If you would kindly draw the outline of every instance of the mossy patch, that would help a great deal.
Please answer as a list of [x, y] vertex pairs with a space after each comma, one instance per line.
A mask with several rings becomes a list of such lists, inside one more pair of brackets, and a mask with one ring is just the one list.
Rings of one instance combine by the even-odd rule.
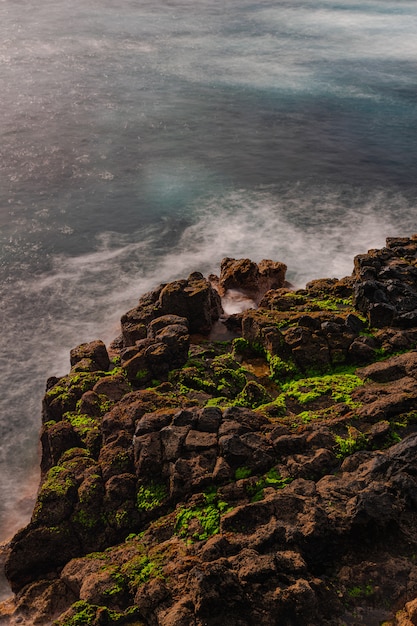
[[127, 580], [129, 589], [133, 591], [137, 589], [141, 585], [146, 583], [153, 578], [164, 578], [161, 558], [152, 558], [147, 554], [138, 554], [121, 566], [120, 571]]
[[235, 471], [235, 481], [247, 478], [252, 475], [252, 470], [245, 466], [244, 466], [237, 468]]
[[267, 487], [272, 487], [275, 489], [282, 489], [292, 482], [292, 478], [285, 478], [280, 475], [276, 468], [271, 468], [268, 472], [259, 478], [255, 483], [249, 484], [246, 488], [246, 490], [251, 499], [251, 502], [256, 502], [262, 500], [264, 496], [264, 489]]
[[266, 352], [266, 358], [269, 364], [270, 368], [270, 373], [271, 379], [279, 383], [289, 379], [289, 378], [293, 378], [299, 374], [299, 370], [291, 358], [283, 359], [278, 356], [273, 356], [268, 352]]
[[43, 483], [38, 496], [38, 500], [42, 501], [46, 498], [52, 495], [58, 497], [67, 497], [70, 491], [74, 491], [76, 489], [77, 485], [74, 475], [67, 469], [61, 466], [53, 466], [48, 472]]
[[241, 393], [239, 393], [232, 405], [250, 408], [254, 409], [272, 400], [270, 395], [263, 385], [254, 381], [249, 381], [245, 386]]
[[335, 449], [336, 457], [341, 460], [349, 456], [355, 452], [366, 449], [368, 445], [368, 439], [366, 435], [355, 428], [349, 425], [347, 436], [345, 437], [335, 435], [336, 448]]
[[63, 417], [65, 421], [69, 421], [74, 428], [80, 435], [84, 435], [92, 429], [97, 429], [99, 425], [99, 421], [95, 418], [88, 415], [75, 412], [66, 412]]
[[223, 397], [233, 400], [244, 388], [248, 381], [248, 372], [237, 362], [232, 354], [228, 352], [220, 355], [205, 354], [204, 358], [195, 356], [189, 359], [186, 366], [178, 370], [174, 370], [170, 373], [169, 378], [170, 382], [174, 384], [180, 393], [187, 394], [191, 391], [199, 391], [213, 397]]
[[220, 532], [220, 516], [232, 508], [224, 501], [219, 498], [216, 490], [210, 490], [202, 494], [203, 498], [202, 504], [189, 507], [182, 506], [177, 510], [175, 528], [175, 532], [179, 537], [194, 540], [203, 541]]
[[334, 403], [344, 403], [353, 406], [354, 404], [351, 395], [354, 390], [363, 384], [363, 380], [352, 373], [336, 373], [305, 378], [285, 383], [282, 387], [282, 392], [287, 400], [291, 399], [296, 401], [299, 405], [304, 406], [310, 404], [326, 395]]
[[140, 486], [137, 493], [136, 501], [136, 505], [139, 511], [151, 511], [159, 506], [167, 499], [168, 495], [167, 489], [165, 485], [158, 483], [152, 481], [152, 482]]
[[143, 622], [139, 621], [139, 612], [136, 606], [132, 606], [121, 612], [111, 610], [104, 606], [94, 605], [82, 600], [80, 600], [72, 605], [69, 611], [63, 616], [53, 622], [54, 626], [94, 626], [98, 623], [109, 626], [112, 624], [143, 626]]

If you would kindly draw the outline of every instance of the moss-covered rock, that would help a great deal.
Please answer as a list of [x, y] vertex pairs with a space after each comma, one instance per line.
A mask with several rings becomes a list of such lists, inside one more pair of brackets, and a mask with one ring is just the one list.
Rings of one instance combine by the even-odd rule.
[[[376, 620], [375, 610], [396, 625], [395, 609], [416, 596], [416, 520], [417, 378], [416, 354], [417, 328], [414, 323], [415, 260], [417, 239], [390, 239], [386, 249], [357, 257], [352, 278], [315, 280], [302, 290], [291, 291], [288, 285], [271, 283], [280, 265], [226, 262], [222, 280], [223, 290], [238, 285], [260, 292], [269, 285], [258, 307], [235, 316], [231, 323], [237, 338], [218, 343], [209, 335], [221, 309], [212, 285], [199, 274], [161, 286], [141, 299], [138, 307], [122, 318], [123, 338], [111, 347], [120, 365], [111, 370], [101, 341], [81, 345], [72, 352], [70, 374], [47, 381], [42, 428], [42, 478], [32, 521], [12, 539], [5, 571], [17, 596], [14, 615], [41, 624], [55, 619], [58, 626], [85, 624], [179, 625], [316, 624], [331, 626]], [[376, 305], [388, 304], [393, 315], [385, 318]], [[396, 325], [376, 329], [387, 318]]]

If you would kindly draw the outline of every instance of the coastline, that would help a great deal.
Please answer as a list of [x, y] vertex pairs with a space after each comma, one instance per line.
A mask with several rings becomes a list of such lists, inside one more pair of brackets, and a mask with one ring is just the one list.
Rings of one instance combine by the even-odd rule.
[[[5, 569], [16, 598], [1, 605], [0, 621], [63, 625], [111, 623], [172, 625], [213, 624], [247, 625], [264, 615], [259, 624], [292, 623], [341, 624], [355, 613], [364, 625], [380, 620], [405, 626], [413, 611], [415, 567], [412, 558], [414, 544], [407, 536], [406, 526], [417, 521], [409, 497], [417, 429], [413, 408], [417, 399], [417, 263], [417, 237], [387, 239], [387, 247], [355, 257], [352, 277], [313, 280], [305, 289], [292, 290], [285, 280], [286, 265], [278, 262], [223, 259], [219, 278], [194, 273], [185, 279], [162, 285], [141, 297], [137, 306], [122, 317], [122, 334], [108, 348], [99, 340], [72, 349], [70, 374], [48, 380], [43, 406], [41, 484], [31, 522], [12, 539]], [[220, 299], [237, 293], [259, 306], [225, 313]], [[380, 562], [380, 572], [369, 573], [373, 560]], [[384, 609], [377, 608], [381, 596], [389, 597]], [[369, 554], [362, 556], [359, 533]], [[225, 329], [219, 342], [218, 329]]]

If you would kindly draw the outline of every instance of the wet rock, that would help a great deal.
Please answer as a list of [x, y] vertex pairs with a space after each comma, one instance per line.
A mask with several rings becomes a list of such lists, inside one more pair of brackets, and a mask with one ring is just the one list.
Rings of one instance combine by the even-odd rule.
[[248, 259], [240, 259], [224, 258], [221, 263], [221, 270], [219, 284], [219, 290], [221, 295], [225, 295], [228, 290], [236, 290], [240, 291], [257, 302], [259, 302], [264, 294], [271, 289], [278, 289], [286, 286], [285, 275], [287, 268], [285, 264], [268, 260], [263, 260], [257, 264]]
[[191, 570], [188, 580], [188, 584], [197, 617], [204, 620], [208, 619], [213, 623], [213, 617], [218, 616], [227, 621], [225, 623], [236, 624], [237, 616], [245, 614], [246, 599], [236, 574], [224, 563], [217, 561], [217, 562], [205, 564], [205, 567], [196, 567]]
[[392, 357], [381, 362], [377, 362], [364, 368], [358, 369], [358, 375], [365, 379], [369, 379], [381, 383], [398, 380], [407, 376], [409, 376], [417, 378], [417, 351], [413, 350], [404, 354]]
[[76, 597], [60, 579], [53, 581], [42, 581], [34, 583], [25, 588], [23, 592], [16, 598], [16, 607], [15, 611], [14, 624], [27, 624], [26, 618], [29, 618], [31, 624], [42, 626], [43, 624], [50, 623], [51, 618], [57, 617], [66, 609], [68, 605], [75, 601]]
[[222, 420], [222, 414], [221, 410], [215, 407], [204, 407], [199, 414], [197, 418], [195, 426], [197, 430], [210, 433], [216, 433], [219, 427]]
[[158, 476], [161, 470], [162, 454], [161, 440], [158, 432], [151, 432], [151, 433], [139, 436], [135, 436], [134, 444], [135, 466], [137, 475], [141, 477], [152, 476]]
[[182, 457], [183, 446], [191, 427], [189, 426], [167, 426], [160, 431], [161, 442], [163, 450], [163, 460], [168, 462], [177, 460], [181, 455]]

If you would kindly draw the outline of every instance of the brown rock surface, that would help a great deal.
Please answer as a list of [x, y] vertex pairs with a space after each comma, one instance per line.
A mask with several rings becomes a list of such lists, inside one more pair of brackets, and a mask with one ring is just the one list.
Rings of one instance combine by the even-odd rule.
[[[82, 345], [71, 352], [71, 374], [49, 380], [43, 406], [42, 451], [42, 482], [31, 521], [10, 543], [5, 570], [16, 597], [0, 607], [0, 623], [68, 626], [118, 624], [142, 626], [285, 626], [402, 625], [417, 624], [417, 481], [417, 329], [413, 323], [417, 239], [388, 239], [386, 248], [356, 257], [353, 277], [312, 281], [305, 290], [291, 291], [284, 285], [286, 267], [279, 263], [224, 259], [220, 281], [222, 289], [245, 289], [259, 294], [268, 287], [258, 309], [245, 312], [233, 321], [242, 328], [242, 337], [222, 344], [190, 336], [190, 332], [208, 333], [220, 310], [218, 295], [200, 274], [162, 286], [141, 298], [139, 306], [122, 318], [123, 341], [113, 343], [112, 354], [120, 358], [121, 367], [109, 363], [101, 341]], [[376, 330], [371, 325], [388, 321], [392, 325]]]

